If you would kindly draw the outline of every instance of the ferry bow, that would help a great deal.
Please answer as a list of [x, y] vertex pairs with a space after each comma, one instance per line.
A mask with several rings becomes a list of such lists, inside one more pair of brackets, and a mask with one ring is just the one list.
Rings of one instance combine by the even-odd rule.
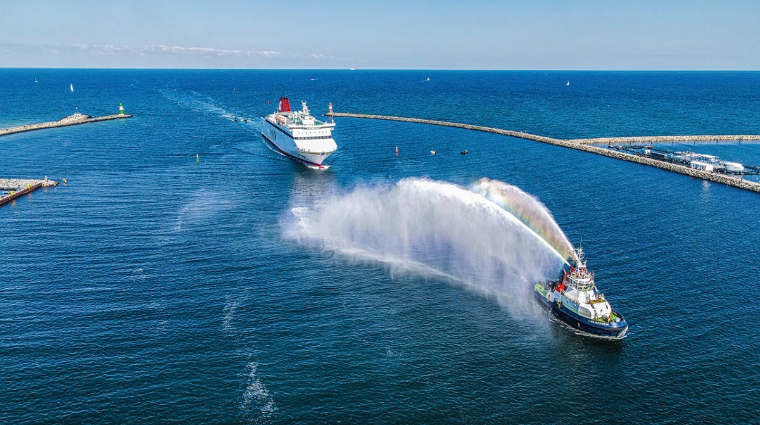
[[330, 167], [323, 164], [327, 158], [337, 150], [337, 145], [332, 136], [332, 131], [335, 126], [334, 122], [321, 122], [311, 115], [306, 103], [302, 101], [302, 109], [298, 111], [291, 111], [290, 104], [287, 97], [282, 97], [279, 102], [277, 111], [261, 119], [262, 135], [278, 152], [301, 163], [309, 168], [320, 169], [326, 169]]

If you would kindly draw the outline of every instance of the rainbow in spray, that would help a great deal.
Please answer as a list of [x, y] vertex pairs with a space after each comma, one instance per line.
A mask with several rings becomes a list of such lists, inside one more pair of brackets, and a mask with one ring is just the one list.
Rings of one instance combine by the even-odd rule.
[[547, 208], [537, 199], [518, 188], [501, 181], [482, 178], [472, 186], [472, 190], [480, 194], [509, 212], [542, 238], [558, 252], [565, 260], [570, 259], [577, 260], [573, 246], [560, 228]]
[[[340, 192], [316, 202], [312, 199], [304, 203], [295, 199], [290, 215], [286, 215], [281, 222], [285, 237], [322, 250], [337, 252], [359, 261], [377, 262], [387, 265], [391, 273], [410, 272], [426, 276], [442, 277], [470, 285], [488, 293], [499, 294], [511, 299], [511, 294], [527, 288], [526, 282], [544, 281], [556, 276], [558, 265], [567, 262], [566, 256], [556, 248], [558, 238], [539, 235], [534, 228], [549, 236], [552, 232], [531, 224], [539, 217], [546, 217], [553, 223], [551, 215], [540, 202], [520, 191], [515, 191], [509, 199], [520, 198], [524, 205], [522, 219], [503, 206], [483, 194], [489, 186], [492, 192], [504, 194], [510, 185], [496, 181], [483, 181], [479, 190], [446, 182], [408, 177], [394, 184], [359, 185], [347, 192]], [[554, 224], [555, 233], [559, 228]]]

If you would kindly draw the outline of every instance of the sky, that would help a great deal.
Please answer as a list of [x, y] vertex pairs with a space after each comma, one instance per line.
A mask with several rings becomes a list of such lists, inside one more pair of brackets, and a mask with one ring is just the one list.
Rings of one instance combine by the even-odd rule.
[[205, 1], [181, 0], [17, 1], [0, 0], [0, 67], [107, 68], [376, 69], [525, 70], [760, 70], [760, 0], [583, 0], [467, 1], [387, 0], [367, 2], [335, 0], [244, 1], [240, 0]]

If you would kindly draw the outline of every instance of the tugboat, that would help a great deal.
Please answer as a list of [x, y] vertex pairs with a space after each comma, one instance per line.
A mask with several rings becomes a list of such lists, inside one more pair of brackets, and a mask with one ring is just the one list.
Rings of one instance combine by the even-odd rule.
[[534, 286], [536, 298], [541, 306], [548, 310], [564, 323], [586, 335], [594, 337], [616, 339], [622, 339], [626, 334], [628, 327], [626, 320], [621, 314], [613, 310], [604, 296], [596, 287], [594, 280], [594, 274], [587, 269], [582, 248], [578, 248], [575, 252], [576, 262], [575, 267], [571, 266], [569, 272], [564, 269], [561, 280], [538, 283]]

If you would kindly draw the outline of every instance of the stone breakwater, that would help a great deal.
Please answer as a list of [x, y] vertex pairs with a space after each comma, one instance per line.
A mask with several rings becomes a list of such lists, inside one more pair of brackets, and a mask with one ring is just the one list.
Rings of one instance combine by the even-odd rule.
[[681, 136], [645, 136], [623, 137], [612, 137], [598, 138], [578, 139], [568, 140], [570, 141], [582, 144], [621, 144], [642, 143], [646, 144], [676, 142], [698, 142], [705, 143], [721, 141], [760, 141], [760, 135], [685, 135]]
[[46, 179], [42, 180], [26, 179], [0, 179], [0, 206], [8, 203], [37, 189], [42, 188], [57, 186], [58, 182]]
[[334, 113], [329, 116], [338, 117], [365, 118], [428, 124], [467, 129], [492, 133], [541, 142], [572, 149], [583, 151], [650, 166], [738, 188], [760, 193], [760, 183], [744, 180], [736, 177], [694, 169], [679, 165], [594, 146], [591, 144], [624, 143], [637, 142], [646, 143], [655, 140], [661, 141], [732, 140], [760, 140], [760, 136], [665, 136], [618, 138], [575, 139], [571, 140], [565, 140], [536, 135], [528, 133], [489, 127], [442, 121], [400, 117], [363, 114], [341, 113]]
[[0, 136], [17, 133], [36, 130], [69, 126], [109, 120], [132, 118], [132, 115], [124, 114], [125, 115], [118, 114], [93, 118], [87, 115], [77, 113], [57, 121], [39, 123], [12, 127], [8, 128], [0, 129]]
[[56, 186], [58, 182], [51, 180], [46, 179], [42, 180], [34, 179], [0, 179], [0, 190], [19, 190], [39, 184], [43, 187]]

